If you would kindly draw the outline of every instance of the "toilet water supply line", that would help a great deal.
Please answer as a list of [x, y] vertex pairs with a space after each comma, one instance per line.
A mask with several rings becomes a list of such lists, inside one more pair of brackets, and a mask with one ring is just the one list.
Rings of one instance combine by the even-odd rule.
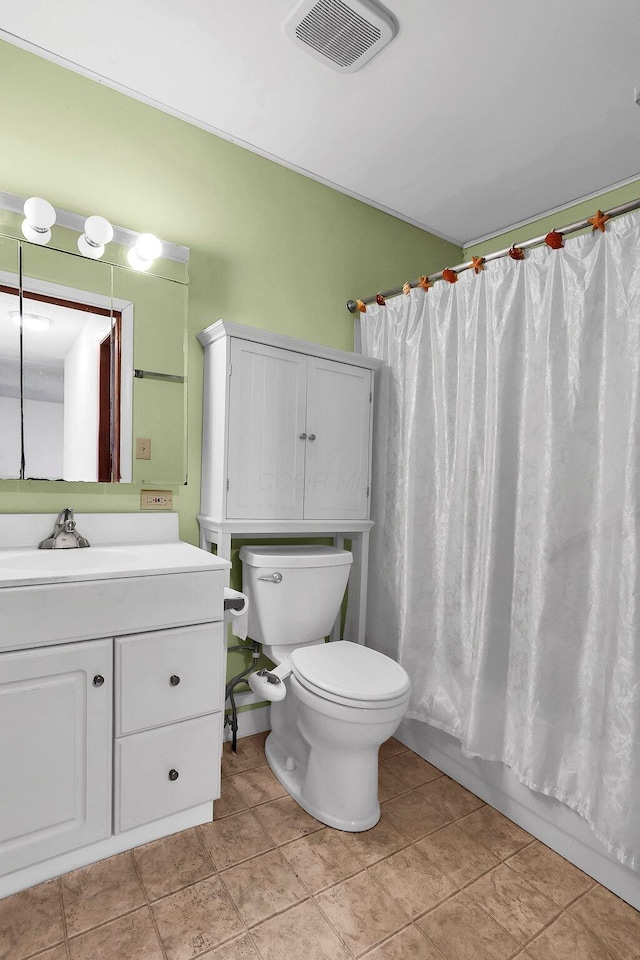
[[248, 683], [245, 679], [254, 669], [257, 661], [260, 656], [260, 644], [254, 641], [253, 648], [247, 646], [239, 645], [227, 648], [227, 652], [235, 651], [252, 652], [252, 663], [244, 670], [229, 680], [226, 685], [225, 690], [225, 701], [229, 699], [231, 710], [231, 716], [225, 711], [224, 726], [225, 728], [228, 724], [231, 728], [232, 736], [232, 752], [237, 753], [237, 732], [238, 728], [237, 707], [234, 695], [234, 690], [237, 685], [243, 682]]

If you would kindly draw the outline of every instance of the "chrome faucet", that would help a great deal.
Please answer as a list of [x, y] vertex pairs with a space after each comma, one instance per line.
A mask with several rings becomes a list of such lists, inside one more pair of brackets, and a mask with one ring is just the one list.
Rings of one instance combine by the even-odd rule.
[[91, 545], [88, 540], [78, 534], [72, 508], [68, 507], [59, 513], [51, 535], [39, 543], [38, 549], [61, 549], [88, 547]]

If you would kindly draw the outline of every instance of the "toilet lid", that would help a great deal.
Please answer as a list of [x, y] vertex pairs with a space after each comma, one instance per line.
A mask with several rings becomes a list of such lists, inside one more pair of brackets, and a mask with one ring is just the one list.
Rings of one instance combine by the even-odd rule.
[[338, 641], [295, 649], [290, 654], [294, 672], [302, 681], [306, 680], [322, 690], [356, 701], [380, 701], [398, 698], [410, 688], [409, 676], [400, 665], [388, 657], [370, 648], [347, 641]]

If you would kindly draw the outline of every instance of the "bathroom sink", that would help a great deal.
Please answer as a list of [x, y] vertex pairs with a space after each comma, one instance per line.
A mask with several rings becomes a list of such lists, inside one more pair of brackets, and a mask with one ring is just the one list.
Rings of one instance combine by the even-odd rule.
[[166, 543], [144, 544], [127, 544], [123, 546], [93, 546], [86, 548], [56, 549], [18, 548], [0, 549], [0, 588], [63, 582], [103, 579], [125, 578], [174, 573], [193, 572], [211, 567], [212, 557], [188, 544], [179, 541]]
[[78, 518], [78, 531], [91, 542], [90, 548], [38, 549], [37, 544], [50, 533], [56, 517], [48, 515], [0, 515], [0, 651], [124, 635], [218, 620], [230, 563], [179, 539], [177, 514], [155, 517], [126, 514], [85, 514]]

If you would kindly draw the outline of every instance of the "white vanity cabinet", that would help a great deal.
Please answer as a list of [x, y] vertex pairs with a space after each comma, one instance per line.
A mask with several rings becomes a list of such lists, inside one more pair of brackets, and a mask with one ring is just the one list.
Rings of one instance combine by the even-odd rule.
[[78, 530], [92, 542], [90, 549], [37, 550], [34, 545], [50, 532], [54, 518], [37, 515], [10, 518], [0, 515], [0, 898], [83, 865], [213, 819], [213, 800], [219, 798], [226, 653], [223, 636], [223, 591], [230, 564], [178, 540], [177, 516], [93, 515], [77, 516]]
[[108, 639], [0, 654], [0, 873], [6, 873], [108, 837], [111, 833], [112, 671], [112, 643]]

